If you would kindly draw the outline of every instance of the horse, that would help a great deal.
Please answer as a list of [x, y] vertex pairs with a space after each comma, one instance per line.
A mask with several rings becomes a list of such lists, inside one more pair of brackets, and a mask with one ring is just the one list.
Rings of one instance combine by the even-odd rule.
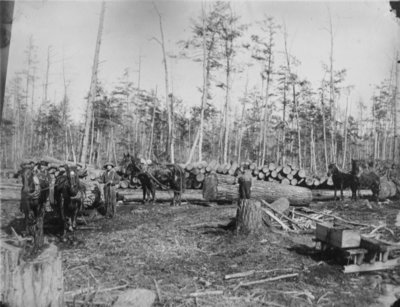
[[86, 190], [85, 186], [80, 183], [77, 167], [75, 166], [70, 166], [64, 165], [65, 172], [57, 177], [54, 188], [54, 198], [56, 210], [57, 210], [63, 226], [62, 235], [62, 239], [64, 240], [67, 231], [73, 231], [76, 227], [77, 215], [82, 208]]
[[359, 183], [358, 180], [357, 174], [355, 169], [353, 169], [351, 173], [344, 173], [340, 171], [334, 163], [328, 166], [328, 176], [332, 176], [333, 183], [334, 187], [334, 199], [337, 200], [337, 189], [340, 189], [341, 193], [341, 199], [343, 200], [344, 199], [343, 192], [344, 189], [350, 188], [352, 192], [352, 199], [356, 200], [357, 198], [357, 192]]
[[359, 160], [352, 160], [353, 169], [354, 168], [358, 170], [358, 174], [357, 175], [359, 181], [358, 192], [359, 197], [360, 195], [360, 189], [363, 188], [367, 188], [371, 190], [372, 192], [372, 199], [374, 200], [378, 200], [380, 189], [380, 177], [369, 167], [372, 167], [371, 162], [367, 164], [366, 162]]
[[156, 185], [165, 190], [173, 189], [174, 195], [171, 204], [173, 206], [181, 204], [181, 198], [185, 188], [185, 176], [183, 168], [177, 164], [159, 164], [150, 166], [146, 166], [137, 158], [129, 155], [129, 153], [124, 156], [120, 167], [122, 174], [130, 176], [130, 178], [137, 177], [141, 183], [143, 191], [143, 202], [149, 199], [152, 204], [155, 200], [155, 187]]
[[21, 201], [20, 208], [24, 215], [25, 229], [26, 233], [32, 235], [34, 239], [34, 249], [37, 250], [41, 248], [44, 243], [43, 228], [43, 221], [45, 213], [45, 204], [49, 194], [49, 183], [44, 176], [39, 176], [35, 174], [32, 167], [28, 166], [24, 166], [20, 172], [23, 186], [21, 190]]

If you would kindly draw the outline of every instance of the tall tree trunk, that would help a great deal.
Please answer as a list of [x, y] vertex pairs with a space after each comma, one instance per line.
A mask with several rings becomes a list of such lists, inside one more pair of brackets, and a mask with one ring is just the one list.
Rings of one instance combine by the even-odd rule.
[[206, 106], [208, 95], [208, 85], [210, 66], [209, 60], [207, 56], [207, 47], [206, 43], [207, 41], [206, 26], [205, 24], [206, 20], [204, 8], [204, 2], [202, 2], [202, 21], [203, 37], [202, 41], [203, 61], [203, 86], [201, 106], [200, 113], [200, 125], [199, 148], [199, 161], [202, 161], [203, 134], [204, 120], [204, 111]]
[[395, 162], [399, 162], [399, 160], [396, 154], [397, 154], [397, 106], [398, 102], [397, 101], [399, 96], [398, 93], [398, 67], [400, 63], [399, 53], [397, 51], [395, 63], [396, 67], [395, 72], [395, 81], [393, 103], [393, 144], [392, 149], [393, 153], [392, 154], [394, 163]]
[[324, 145], [325, 171], [328, 172], [328, 154], [327, 145], [326, 128], [325, 109], [323, 85], [321, 87], [321, 106], [322, 112], [323, 130], [323, 141]]
[[21, 143], [21, 148], [24, 154], [25, 154], [26, 132], [27, 128], [28, 114], [28, 109], [29, 89], [30, 81], [31, 77], [30, 72], [32, 62], [33, 42], [33, 38], [31, 35], [29, 39], [28, 54], [28, 59], [26, 73], [26, 91], [25, 95], [26, 95], [25, 107], [25, 112], [23, 124], [22, 138]]
[[0, 33], [2, 33], [2, 36], [0, 44], [0, 126], [2, 122], [5, 91], [6, 80], [8, 63], [9, 50], [11, 38], [12, 27], [14, 7], [14, 0], [9, 1], [0, 1]]
[[104, 21], [105, 9], [105, 2], [103, 1], [102, 3], [98, 31], [94, 59], [92, 70], [90, 89], [87, 106], [86, 115], [85, 129], [82, 148], [81, 159], [80, 159], [83, 164], [86, 164], [87, 153], [90, 134], [91, 121], [92, 117], [93, 103], [96, 97], [97, 79], [99, 59], [100, 47]]
[[345, 167], [346, 161], [347, 149], [348, 135], [347, 137], [348, 116], [348, 106], [349, 94], [347, 95], [346, 104], [345, 118], [344, 135], [344, 139], [345, 137], [344, 144], [343, 156], [342, 169], [346, 168]]
[[336, 135], [336, 119], [335, 104], [334, 97], [335, 99], [334, 86], [334, 82], [333, 59], [333, 30], [332, 23], [331, 14], [329, 11], [330, 41], [330, 58], [329, 56], [330, 62], [330, 89], [329, 94], [330, 98], [331, 116], [331, 161], [335, 164], [337, 160], [336, 157], [336, 141], [335, 143]]
[[[224, 141], [223, 158], [223, 162], [227, 164], [228, 158], [228, 154], [229, 126], [229, 115], [230, 101], [231, 73], [231, 60], [230, 56], [227, 56], [226, 61], [226, 85], [224, 113]], [[226, 47], [228, 51], [228, 48], [229, 42], [227, 41], [226, 43]]]
[[163, 56], [163, 61], [165, 73], [165, 77], [166, 99], [166, 104], [168, 120], [168, 127], [167, 148], [167, 153], [169, 156], [171, 163], [174, 163], [174, 149], [173, 126], [173, 102], [172, 95], [169, 89], [169, 82], [168, 69], [166, 55], [165, 45], [164, 34], [161, 15], [156, 5], [153, 3], [156, 12], [157, 12], [159, 19], [159, 23], [161, 39], [161, 43], [158, 39], [157, 42], [161, 45]]

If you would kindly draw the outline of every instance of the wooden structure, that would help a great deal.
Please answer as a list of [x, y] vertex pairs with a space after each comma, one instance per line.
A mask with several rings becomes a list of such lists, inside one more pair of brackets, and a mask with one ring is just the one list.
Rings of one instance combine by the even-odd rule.
[[390, 259], [390, 252], [396, 250], [400, 250], [400, 245], [392, 245], [375, 239], [362, 236], [359, 231], [340, 225], [335, 225], [331, 223], [317, 223], [316, 230], [316, 238], [313, 240], [320, 244], [320, 250], [324, 253], [333, 249], [339, 251], [344, 258], [347, 259], [347, 264], [344, 266], [343, 273], [352, 273], [387, 269], [391, 269], [400, 264], [400, 258]]

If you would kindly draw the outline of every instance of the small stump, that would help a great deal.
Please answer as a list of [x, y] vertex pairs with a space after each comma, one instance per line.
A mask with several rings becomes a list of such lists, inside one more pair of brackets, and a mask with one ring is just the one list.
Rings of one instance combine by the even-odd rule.
[[0, 275], [2, 276], [0, 284], [1, 288], [1, 302], [7, 306], [58, 307], [64, 306], [63, 291], [63, 277], [61, 255], [56, 246], [52, 244], [44, 248], [41, 254], [33, 259], [23, 260], [24, 248], [12, 245], [10, 241], [1, 240], [0, 269]]
[[261, 205], [260, 202], [252, 199], [241, 199], [239, 205], [237, 212], [236, 219], [236, 233], [245, 235], [258, 233], [262, 230], [264, 226], [263, 217], [263, 213], [261, 209]]

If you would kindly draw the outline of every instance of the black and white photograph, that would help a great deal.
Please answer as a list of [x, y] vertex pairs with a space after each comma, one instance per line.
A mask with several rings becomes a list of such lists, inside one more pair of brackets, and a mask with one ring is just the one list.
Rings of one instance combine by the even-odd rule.
[[400, 1], [376, 0], [372, 1], [201, 0], [0, 0], [0, 307], [133, 307], [246, 306], [297, 307], [314, 306], [399, 307], [400, 299]]

